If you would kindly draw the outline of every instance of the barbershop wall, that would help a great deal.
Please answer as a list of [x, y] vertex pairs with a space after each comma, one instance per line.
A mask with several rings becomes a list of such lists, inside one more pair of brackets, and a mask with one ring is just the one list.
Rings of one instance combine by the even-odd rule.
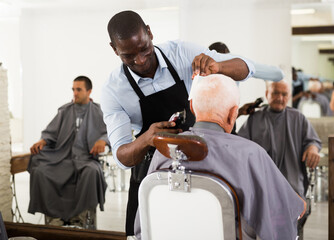
[[[22, 73], [24, 89], [23, 99], [24, 131], [24, 150], [27, 151], [31, 145], [39, 139], [41, 132], [56, 114], [58, 108], [72, 99], [72, 80], [79, 75], [87, 75], [93, 82], [92, 99], [99, 103], [102, 85], [107, 79], [111, 71], [119, 65], [120, 61], [109, 45], [110, 40], [107, 31], [107, 24], [111, 16], [115, 14], [115, 10], [94, 12], [90, 11], [62, 10], [45, 10], [23, 11], [21, 19], [21, 37]], [[154, 35], [154, 43], [164, 42], [168, 39], [178, 39], [178, 12], [172, 9], [168, 11], [154, 10], [145, 10], [139, 11], [145, 21], [150, 25]]]
[[[198, 0], [184, 0], [180, 8], [181, 22], [180, 20], [181, 38], [189, 40], [194, 39], [199, 43], [208, 46], [213, 42], [217, 41], [221, 41], [226, 43], [233, 54], [244, 56], [257, 62], [265, 64], [279, 66], [285, 74], [285, 79], [291, 82], [291, 44], [290, 1], [282, 1], [271, 0], [263, 1], [253, 0], [245, 1], [241, 0], [231, 1], [225, 0], [221, 1], [209, 0], [204, 1]], [[240, 91], [240, 105], [252, 101], [261, 96], [265, 97], [265, 81], [257, 79], [252, 79], [240, 83], [239, 87]], [[247, 117], [242, 116], [237, 119], [237, 130], [247, 118]]]
[[[108, 20], [117, 12], [124, 9], [132, 9], [138, 11], [146, 22], [150, 25], [154, 36], [154, 43], [159, 43], [168, 40], [178, 39], [190, 41], [206, 46], [216, 41], [222, 41], [226, 43], [233, 54], [240, 55], [261, 63], [281, 66], [286, 73], [286, 78], [290, 81], [290, 61], [291, 37], [290, 28], [289, 1], [284, 2], [272, 0], [265, 1], [253, 0], [224, 1], [209, 0], [205, 1], [195, 0], [184, 0], [168, 8], [153, 8], [142, 10], [127, 8], [117, 9], [110, 5], [99, 9], [91, 8], [80, 9], [80, 5], [74, 8], [50, 8], [22, 9], [18, 18], [19, 43], [9, 44], [9, 48], [18, 49], [19, 55], [18, 60], [19, 64], [8, 71], [19, 75], [22, 86], [15, 89], [11, 87], [9, 95], [20, 97], [20, 88], [23, 94], [21, 107], [17, 104], [13, 107], [16, 112], [22, 111], [23, 133], [23, 151], [28, 151], [30, 146], [40, 138], [40, 133], [46, 126], [57, 112], [57, 108], [71, 100], [72, 96], [72, 80], [79, 75], [88, 75], [92, 80], [94, 86], [92, 96], [95, 102], [100, 102], [101, 85], [106, 81], [111, 71], [121, 63], [109, 45], [109, 39], [106, 28]], [[260, 96], [264, 96], [265, 87], [264, 81], [255, 79], [240, 83], [241, 104], [254, 100]], [[246, 119], [240, 118], [238, 122], [242, 122]]]
[[327, 60], [332, 57], [332, 54], [319, 54], [319, 46], [324, 46], [330, 44], [330, 42], [322, 41], [305, 41], [301, 40], [306, 38], [306, 39], [311, 37], [296, 37], [298, 36], [292, 38], [292, 63], [298, 63], [298, 65], [293, 67], [303, 69], [304, 73], [312, 75], [316, 77], [321, 77], [326, 79], [330, 79], [334, 80], [334, 63]]
[[22, 118], [22, 85], [20, 67], [21, 64], [20, 59], [20, 53], [19, 40], [20, 42], [19, 33], [19, 22], [18, 13], [13, 13], [14, 16], [8, 17], [0, 17], [0, 61], [6, 69], [9, 69], [8, 73], [8, 79], [10, 79], [8, 82], [8, 103], [11, 108], [11, 114], [17, 118]]
[[10, 158], [11, 154], [10, 143], [9, 118], [8, 102], [7, 98], [8, 98], [7, 90], [8, 88], [7, 71], [0, 65], [0, 126], [0, 186], [0, 212], [2, 213], [4, 220], [9, 221], [11, 220], [11, 213], [12, 197], [10, 185]]

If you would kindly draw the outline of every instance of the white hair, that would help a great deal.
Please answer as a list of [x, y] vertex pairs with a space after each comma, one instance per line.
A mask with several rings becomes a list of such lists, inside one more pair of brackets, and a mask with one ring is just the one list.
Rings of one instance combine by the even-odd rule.
[[311, 80], [313, 81], [309, 81], [308, 84], [308, 89], [312, 92], [318, 92], [320, 91], [322, 86], [321, 82], [316, 80]]
[[201, 78], [201, 80], [194, 84], [191, 90], [192, 92], [192, 105], [195, 115], [206, 113], [213, 113], [218, 115], [222, 115], [226, 116], [231, 108], [239, 105], [239, 90], [235, 81], [228, 77], [224, 75], [218, 74], [213, 74]]
[[273, 84], [281, 83], [286, 85], [288, 87], [289, 91], [291, 91], [291, 87], [288, 81], [287, 81], [283, 79], [284, 80], [276, 81], [278, 82], [270, 81], [266, 81], [266, 87], [267, 91], [270, 87], [272, 87]]

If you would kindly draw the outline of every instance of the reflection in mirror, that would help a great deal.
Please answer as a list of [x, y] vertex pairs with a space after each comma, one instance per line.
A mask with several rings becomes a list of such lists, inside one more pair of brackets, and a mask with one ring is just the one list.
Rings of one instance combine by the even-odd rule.
[[334, 34], [333, 11], [333, 4], [327, 4], [303, 4], [293, 5], [292, 10], [292, 65], [294, 68], [292, 72], [293, 76], [293, 85], [294, 93], [293, 106], [297, 108], [303, 112], [305, 116], [310, 117], [332, 116], [333, 114], [329, 104], [332, 96], [334, 77], [333, 59], [334, 49]]
[[[317, 3], [315, 4], [297, 4], [292, 6], [292, 12], [295, 13], [291, 15], [292, 25], [292, 60], [291, 62], [295, 72], [293, 84], [294, 89], [305, 93], [301, 95], [302, 97], [293, 102], [295, 107], [304, 113], [316, 131], [322, 142], [322, 148], [320, 152], [320, 162], [314, 172], [314, 176], [310, 179], [312, 187], [312, 213], [307, 223], [306, 221], [304, 236], [308, 236], [310, 228], [317, 233], [317, 239], [328, 239], [327, 231], [329, 222], [327, 221], [328, 205], [328, 178], [329, 174], [328, 161], [328, 136], [334, 133], [333, 123], [334, 119], [333, 114], [329, 106], [332, 97], [334, 78], [334, 3]], [[325, 213], [323, 224], [315, 228], [311, 226], [316, 223], [312, 218], [315, 213], [320, 211]]]

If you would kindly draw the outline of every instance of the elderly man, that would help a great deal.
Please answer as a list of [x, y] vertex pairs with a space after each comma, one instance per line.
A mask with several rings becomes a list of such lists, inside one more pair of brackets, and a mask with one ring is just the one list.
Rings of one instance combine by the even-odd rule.
[[[95, 213], [98, 203], [102, 211], [105, 200], [106, 183], [98, 158], [98, 154], [105, 151], [105, 147], [108, 142], [106, 128], [104, 123], [100, 106], [92, 101], [90, 97], [92, 89], [92, 84], [89, 78], [84, 76], [79, 76], [73, 82], [73, 101], [64, 105], [58, 109], [58, 113], [42, 133], [41, 139], [30, 148], [32, 156], [28, 168], [30, 175], [30, 200], [28, 212], [33, 214], [39, 212], [46, 215], [47, 223], [55, 225], [69, 224], [83, 226], [83, 220], [86, 214], [90, 214], [92, 219]], [[76, 217], [79, 213], [81, 217]]]
[[[290, 85], [284, 81], [274, 83], [268, 84], [266, 92], [266, 96], [269, 106], [264, 107], [250, 116], [247, 121], [238, 132], [238, 135], [251, 140], [257, 143], [265, 149], [296, 192], [305, 199], [309, 183], [307, 176], [306, 167], [315, 168], [320, 160], [319, 152], [321, 148], [321, 142], [316, 132], [304, 115], [294, 108], [286, 107], [291, 95]], [[302, 236], [302, 228], [306, 220], [306, 215], [299, 223], [298, 228]]]
[[[255, 239], [257, 235], [262, 239], [278, 239], [295, 240], [297, 235], [297, 219], [303, 212], [305, 203], [291, 187], [284, 177], [279, 171], [263, 148], [252, 142], [241, 137], [230, 134], [238, 114], [239, 94], [235, 82], [226, 76], [213, 74], [194, 81], [190, 94], [192, 110], [196, 117], [196, 123], [190, 131], [183, 134], [195, 134], [204, 138], [208, 146], [208, 156], [200, 162], [184, 162], [183, 164], [186, 168], [191, 170], [208, 171], [220, 176], [230, 183], [234, 188], [239, 199], [242, 219], [243, 239]], [[168, 168], [172, 161], [156, 151], [150, 167], [149, 172], [162, 168]], [[140, 229], [137, 217], [136, 227], [136, 236], [140, 238]]]
[[295, 109], [286, 106], [291, 96], [291, 92], [290, 85], [284, 81], [268, 84], [266, 92], [266, 96], [269, 106], [264, 107], [260, 110], [249, 116], [248, 121], [238, 130], [238, 135], [256, 142], [266, 150], [282, 173], [287, 179], [291, 185], [299, 195], [304, 197], [307, 190], [308, 180], [306, 174], [306, 167], [315, 168], [320, 160], [319, 152], [321, 148], [321, 142], [314, 129], [305, 116]]

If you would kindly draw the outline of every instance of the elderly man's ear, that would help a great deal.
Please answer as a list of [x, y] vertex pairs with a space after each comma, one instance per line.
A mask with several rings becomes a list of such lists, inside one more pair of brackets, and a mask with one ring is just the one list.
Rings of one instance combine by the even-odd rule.
[[227, 117], [227, 121], [228, 125], [232, 126], [231, 131], [238, 116], [238, 106], [235, 106], [231, 108]]
[[190, 109], [194, 116], [196, 116], [193, 110], [192, 104], [192, 100], [191, 98], [189, 104], [190, 102]]

